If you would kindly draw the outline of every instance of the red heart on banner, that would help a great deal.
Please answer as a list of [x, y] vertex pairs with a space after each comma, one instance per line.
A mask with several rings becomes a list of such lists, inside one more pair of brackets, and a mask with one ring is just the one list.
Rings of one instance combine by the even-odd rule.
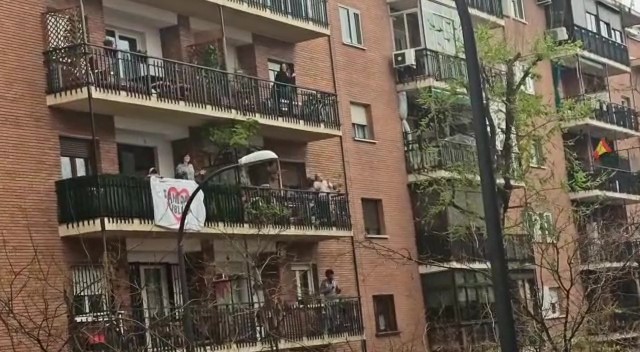
[[184, 208], [190, 196], [189, 190], [185, 188], [179, 189], [172, 187], [167, 190], [167, 204], [174, 217], [177, 221], [181, 220]]

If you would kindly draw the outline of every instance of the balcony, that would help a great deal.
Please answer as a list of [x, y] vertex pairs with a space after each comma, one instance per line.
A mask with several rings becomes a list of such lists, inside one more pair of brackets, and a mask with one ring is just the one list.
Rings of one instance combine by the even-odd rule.
[[[478, 167], [477, 150], [475, 144], [470, 144], [447, 140], [433, 140], [427, 141], [420, 137], [405, 135], [405, 155], [407, 170], [409, 174], [409, 183], [424, 177], [456, 177], [456, 175], [469, 174], [478, 174]], [[514, 153], [514, 158], [511, 176], [515, 181], [513, 185], [517, 187], [523, 186], [522, 179], [522, 167], [520, 163], [520, 157]]]
[[260, 122], [263, 136], [292, 140], [310, 141], [340, 136], [340, 124], [336, 94], [262, 80], [258, 78], [146, 55], [104, 47], [81, 44], [45, 51], [45, 62], [47, 70], [47, 104], [51, 107], [84, 112], [89, 110], [88, 94], [90, 89], [94, 111], [99, 114], [136, 117], [156, 121], [165, 121], [192, 126], [196, 126], [205, 122], [255, 119]]
[[412, 83], [420, 86], [438, 85], [450, 80], [466, 80], [467, 75], [466, 64], [463, 58], [458, 57], [439, 52], [424, 48], [415, 49], [416, 63], [416, 67], [402, 67], [396, 69], [396, 80], [398, 84], [408, 84]]
[[217, 23], [222, 23], [220, 16], [220, 9], [223, 9], [224, 23], [228, 26], [232, 26], [287, 42], [295, 43], [330, 35], [326, 0], [186, 0], [178, 2], [171, 0], [132, 0], [136, 2], [142, 3], [187, 16], [198, 17]]
[[593, 113], [590, 118], [578, 121], [571, 121], [563, 126], [570, 132], [581, 134], [585, 133], [598, 138], [606, 137], [612, 140], [636, 137], [640, 137], [640, 126], [638, 122], [638, 113], [632, 108], [618, 104], [601, 101], [593, 101], [594, 107]]
[[[418, 248], [420, 255], [425, 257], [429, 261], [437, 263], [450, 263], [452, 262], [465, 264], [476, 263], [485, 263], [490, 261], [488, 250], [488, 245], [486, 236], [482, 235], [468, 236], [464, 238], [454, 238], [455, 235], [440, 235], [431, 233], [419, 235]], [[525, 235], [504, 235], [504, 241], [505, 255], [508, 262], [515, 265], [525, 265], [534, 263], [534, 254], [531, 239]]]
[[570, 40], [582, 42], [584, 51], [581, 55], [590, 60], [602, 63], [607, 64], [608, 74], [611, 75], [625, 72], [629, 72], [630, 61], [628, 49], [626, 45], [613, 40], [580, 26], [573, 25], [567, 27]]
[[576, 178], [576, 174], [569, 174], [570, 188], [570, 199], [577, 201], [590, 202], [605, 201], [610, 204], [621, 204], [636, 203], [640, 202], [640, 176], [637, 172], [633, 172], [626, 168], [612, 168], [605, 166], [595, 166], [585, 174], [589, 182], [583, 187], [577, 188], [573, 185], [584, 182]]
[[[294, 236], [301, 239], [325, 239], [351, 236], [351, 222], [347, 195], [339, 193], [325, 193], [284, 189], [276, 189], [214, 184], [209, 184], [203, 189], [206, 212], [205, 225], [201, 232], [205, 234], [247, 235], [264, 234], [275, 236]], [[100, 218], [104, 219], [105, 230], [115, 235], [125, 231], [129, 233], [152, 233], [172, 235], [171, 230], [154, 226], [154, 212], [150, 185], [147, 179], [118, 175], [100, 175], [79, 177], [57, 181], [56, 186], [58, 205], [59, 232], [61, 236], [70, 236], [97, 233], [101, 231]], [[273, 210], [265, 214], [259, 210], [266, 204]]]
[[466, 0], [466, 2], [470, 8], [470, 9], [474, 9], [479, 11], [482, 13], [498, 18], [503, 18], [503, 14], [502, 1], [498, 0]]
[[[329, 345], [362, 340], [364, 332], [359, 298], [341, 298], [336, 301], [325, 302], [321, 304], [280, 304], [276, 306], [255, 303], [233, 304], [197, 303], [189, 307], [192, 311], [195, 339], [188, 343], [198, 351], [231, 351], [244, 352], [277, 349], [285, 349]], [[108, 314], [90, 319], [78, 319], [70, 326], [71, 342], [75, 350], [86, 351], [113, 351], [181, 352], [185, 350], [187, 343], [183, 333], [182, 318], [182, 308], [165, 307], [153, 309], [133, 309], [129, 312], [122, 312], [115, 316]], [[333, 312], [333, 316], [328, 320], [328, 312]]]

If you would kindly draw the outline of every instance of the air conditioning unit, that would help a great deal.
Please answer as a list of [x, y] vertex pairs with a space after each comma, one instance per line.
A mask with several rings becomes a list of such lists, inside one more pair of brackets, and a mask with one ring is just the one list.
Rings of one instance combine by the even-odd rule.
[[552, 1], [553, 0], [537, 0], [537, 4], [540, 6], [546, 6], [551, 5]]
[[567, 29], [564, 27], [557, 27], [559, 28], [554, 28], [547, 31], [548, 35], [553, 39], [556, 41], [562, 41], [567, 40], [569, 39]]
[[415, 66], [416, 62], [415, 51], [414, 49], [409, 49], [407, 50], [398, 51], [393, 53], [394, 67], [398, 68], [399, 67], [411, 66]]

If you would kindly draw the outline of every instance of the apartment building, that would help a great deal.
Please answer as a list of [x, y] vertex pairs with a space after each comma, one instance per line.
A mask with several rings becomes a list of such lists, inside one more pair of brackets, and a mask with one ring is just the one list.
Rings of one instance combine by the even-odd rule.
[[[545, 231], [539, 224], [562, 227], [562, 236], [573, 238], [580, 252], [580, 267], [576, 270], [587, 282], [591, 274], [619, 275], [609, 297], [615, 304], [614, 314], [604, 314], [601, 320], [589, 327], [589, 334], [603, 335], [601, 341], [612, 337], [635, 338], [633, 323], [639, 318], [634, 312], [638, 306], [638, 286], [632, 270], [621, 270], [637, 250], [634, 222], [637, 210], [637, 158], [638, 142], [634, 61], [634, 49], [638, 44], [629, 28], [638, 24], [638, 14], [618, 2], [600, 1], [486, 1], [467, 1], [475, 26], [487, 26], [508, 45], [526, 55], [535, 37], [547, 33], [561, 41], [581, 41], [583, 45], [581, 52], [552, 65], [545, 61], [534, 68], [539, 78], [525, 85], [526, 92], [538, 94], [549, 104], [561, 105], [564, 100], [581, 97], [594, 101], [593, 114], [587, 119], [569, 122], [533, 154], [524, 177], [533, 180], [545, 180], [544, 206], [530, 210], [531, 204], [514, 204], [513, 211], [517, 218], [526, 208], [533, 219], [533, 234], [526, 228], [505, 237], [505, 250], [516, 301], [537, 303], [551, 326], [562, 314], [560, 307], [566, 307], [557, 278], [539, 265], [543, 255], [534, 239]], [[394, 38], [394, 63], [400, 102], [406, 100], [404, 124], [408, 184], [412, 192], [418, 251], [425, 264], [420, 266], [430, 348], [449, 351], [468, 350], [496, 342], [493, 308], [496, 303], [489, 278], [480, 272], [489, 269], [482, 219], [473, 224], [459, 209], [449, 207], [423, 223], [429, 204], [423, 200], [414, 184], [428, 182], [430, 178], [455, 178], [458, 165], [477, 165], [477, 156], [468, 107], [444, 129], [426, 126], [425, 109], [420, 102], [421, 92], [443, 90], [449, 80], [465, 80], [466, 72], [460, 49], [462, 38], [455, 4], [450, 1], [398, 1], [389, 2]], [[456, 204], [467, 204], [467, 210], [482, 218], [483, 213], [480, 190], [456, 192]], [[594, 180], [603, 174], [602, 181], [591, 185], [592, 189], [567, 189], [566, 185], [575, 182], [574, 161], [578, 158], [581, 172]], [[558, 273], [574, 271], [568, 253], [560, 255]], [[602, 139], [611, 149], [601, 158], [593, 153]], [[580, 208], [589, 210], [589, 219], [577, 221], [571, 213]], [[516, 184], [513, 193], [527, 200], [527, 189]], [[452, 237], [450, 228], [467, 228], [465, 235]], [[613, 248], [604, 253], [602, 247]]]
[[[187, 348], [182, 317], [185, 290], [191, 301], [193, 347], [205, 350], [246, 350], [316, 348], [387, 350], [395, 346], [421, 349], [425, 319], [418, 266], [385, 256], [384, 249], [416, 256], [403, 155], [402, 130], [394, 116], [398, 114], [393, 70], [388, 63], [393, 44], [388, 26], [388, 7], [382, 2], [303, 0], [276, 1], [222, 0], [153, 1], [139, 0], [31, 0], [1, 3], [3, 56], [0, 78], [5, 87], [0, 105], [6, 155], [0, 170], [3, 186], [23, 196], [5, 198], [1, 219], [5, 246], [3, 277], [26, 281], [21, 291], [8, 290], [2, 300], [12, 302], [11, 328], [0, 334], [0, 350], [31, 350], [35, 344], [67, 345], [78, 351], [140, 350], [149, 351], [178, 351]], [[245, 166], [203, 189], [205, 222], [197, 231], [189, 231], [183, 241], [188, 285], [183, 286], [175, 231], [156, 226], [149, 173], [154, 167], [165, 180], [173, 177], [177, 165], [188, 154], [195, 169], [211, 172], [242, 161], [243, 155], [222, 150], [208, 139], [208, 129], [249, 120], [256, 120], [258, 128], [245, 151], [270, 150], [278, 156], [278, 172], [272, 162]], [[326, 269], [332, 269], [341, 289], [338, 301], [320, 301], [320, 284]], [[308, 178], [317, 176], [337, 186], [329, 195], [308, 190]], [[251, 207], [267, 204], [278, 209], [280, 215], [258, 220]], [[288, 65], [290, 86], [274, 81], [283, 63]], [[186, 199], [176, 190], [166, 198], [178, 203]]]

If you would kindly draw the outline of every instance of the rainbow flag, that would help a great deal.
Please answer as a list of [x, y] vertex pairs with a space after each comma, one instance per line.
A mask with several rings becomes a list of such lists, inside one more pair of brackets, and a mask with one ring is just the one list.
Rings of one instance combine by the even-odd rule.
[[606, 138], [602, 138], [599, 142], [594, 151], [593, 154], [594, 159], [597, 160], [603, 155], [609, 153], [613, 152], [613, 150], [608, 144], [605, 139]]

